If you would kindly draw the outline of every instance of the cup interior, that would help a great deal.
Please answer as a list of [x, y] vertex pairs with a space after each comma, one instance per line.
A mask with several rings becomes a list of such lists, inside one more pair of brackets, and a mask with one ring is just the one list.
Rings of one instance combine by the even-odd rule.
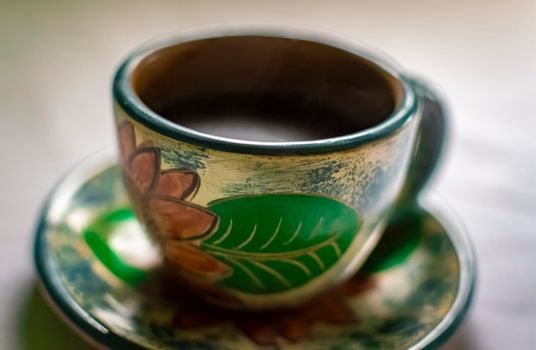
[[[174, 44], [153, 51], [141, 58], [130, 74], [131, 86], [134, 92], [145, 105], [160, 116], [177, 124], [209, 134], [233, 138], [266, 141], [302, 141], [331, 138], [351, 134], [374, 126], [389, 118], [400, 104], [403, 96], [403, 87], [399, 80], [376, 64], [365, 58], [341, 49], [315, 41], [265, 36], [243, 35], [208, 38]], [[243, 132], [236, 133], [241, 127]]]

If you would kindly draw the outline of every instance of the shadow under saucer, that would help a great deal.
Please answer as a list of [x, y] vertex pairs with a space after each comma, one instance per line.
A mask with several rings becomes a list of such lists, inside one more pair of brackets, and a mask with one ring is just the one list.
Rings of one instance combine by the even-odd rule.
[[43, 296], [38, 290], [37, 285], [33, 285], [27, 290], [29, 291], [19, 312], [17, 322], [17, 334], [20, 347], [23, 350], [65, 349], [88, 350], [94, 349], [62, 320], [59, 315], [52, 310], [50, 306], [45, 301]]

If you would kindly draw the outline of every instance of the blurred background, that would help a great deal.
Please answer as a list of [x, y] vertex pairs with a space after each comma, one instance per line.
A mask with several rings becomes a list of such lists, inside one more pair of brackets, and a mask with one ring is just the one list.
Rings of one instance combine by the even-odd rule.
[[445, 198], [459, 215], [472, 236], [479, 260], [479, 280], [475, 302], [469, 317], [443, 349], [532, 349], [535, 341], [536, 309], [536, 273], [532, 268], [536, 254], [536, 97], [536, 0], [483, 1], [439, 0], [371, 1], [235, 1], [10, 1], [0, 0], [0, 175], [0, 349], [86, 349], [86, 345], [53, 314], [36, 293], [31, 250], [33, 232], [40, 203], [62, 174], [82, 158], [113, 142], [110, 88], [112, 74], [119, 61], [133, 48], [153, 36], [191, 26], [230, 21], [293, 25], [341, 33], [371, 45], [391, 56], [409, 71], [436, 84], [448, 102], [451, 118], [448, 150], [440, 170], [431, 187]]

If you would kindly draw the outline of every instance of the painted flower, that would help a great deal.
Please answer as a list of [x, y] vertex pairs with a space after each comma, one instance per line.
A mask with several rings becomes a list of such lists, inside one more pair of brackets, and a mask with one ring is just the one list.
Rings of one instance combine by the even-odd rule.
[[136, 213], [152, 235], [164, 248], [163, 254], [168, 262], [178, 267], [182, 275], [188, 279], [203, 282], [224, 277], [230, 273], [229, 267], [212, 256], [202, 251], [199, 247], [199, 240], [213, 232], [217, 227], [219, 219], [215, 214], [203, 207], [190, 202], [198, 191], [200, 183], [200, 177], [195, 171], [187, 169], [173, 169], [161, 170], [161, 150], [150, 141], [145, 141], [137, 145], [134, 127], [130, 122], [126, 121], [118, 126], [118, 134], [120, 154], [120, 161], [126, 186]]

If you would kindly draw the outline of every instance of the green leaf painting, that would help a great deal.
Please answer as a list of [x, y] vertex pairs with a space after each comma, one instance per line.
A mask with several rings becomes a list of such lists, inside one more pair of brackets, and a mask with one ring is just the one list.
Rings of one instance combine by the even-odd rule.
[[301, 286], [328, 270], [346, 251], [360, 228], [360, 220], [354, 208], [340, 201], [325, 196], [302, 194], [270, 194], [227, 198], [209, 203], [208, 208], [220, 217], [219, 229], [201, 243], [202, 249], [233, 268], [233, 273], [219, 282], [225, 287], [247, 293], [260, 294], [276, 293]]

